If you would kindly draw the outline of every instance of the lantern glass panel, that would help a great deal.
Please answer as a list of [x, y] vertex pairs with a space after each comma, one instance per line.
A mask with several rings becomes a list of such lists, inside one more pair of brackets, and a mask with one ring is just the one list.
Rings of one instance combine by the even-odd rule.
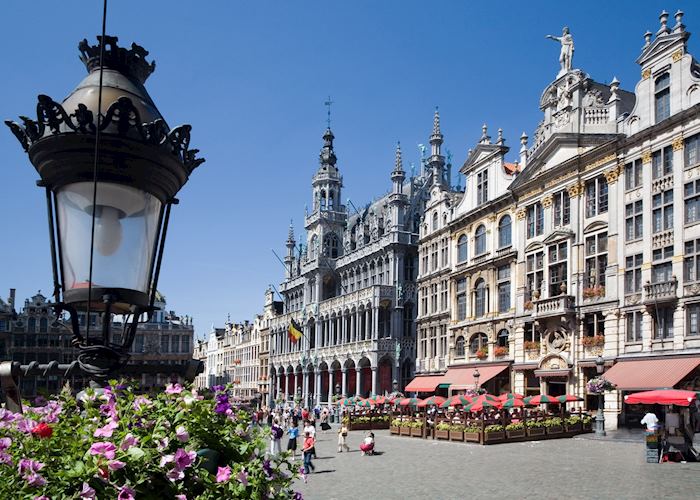
[[[120, 288], [149, 293], [151, 263], [153, 258], [154, 241], [158, 234], [158, 220], [162, 203], [155, 196], [132, 187], [114, 183], [97, 182], [97, 204], [95, 208], [95, 227], [93, 265], [93, 287]], [[60, 233], [60, 242], [64, 291], [89, 287], [89, 272], [92, 210], [93, 206], [93, 182], [79, 182], [64, 186], [56, 194], [56, 208]]]

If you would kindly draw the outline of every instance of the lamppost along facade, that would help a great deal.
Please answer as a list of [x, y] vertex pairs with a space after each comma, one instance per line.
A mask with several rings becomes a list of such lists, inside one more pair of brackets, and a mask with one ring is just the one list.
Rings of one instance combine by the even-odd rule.
[[[606, 435], [605, 428], [604, 405], [604, 394], [602, 391], [598, 393], [598, 408], [596, 416], [596, 429], [595, 433], [597, 437], [603, 437]], [[599, 377], [603, 375], [605, 363], [603, 358], [599, 355], [596, 360], [595, 364], [597, 373]]]

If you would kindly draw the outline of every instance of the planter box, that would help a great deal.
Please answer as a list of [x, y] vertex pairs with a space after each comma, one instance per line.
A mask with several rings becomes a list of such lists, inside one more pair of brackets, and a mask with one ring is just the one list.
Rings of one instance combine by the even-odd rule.
[[464, 441], [469, 442], [480, 442], [481, 440], [481, 433], [479, 432], [465, 432], [464, 435]]
[[461, 431], [457, 431], [449, 430], [449, 439], [452, 441], [464, 441], [464, 433]]
[[495, 442], [501, 442], [505, 440], [506, 436], [505, 431], [501, 431], [497, 432], [484, 432], [484, 443], [487, 444]]
[[530, 437], [535, 437], [544, 436], [545, 434], [545, 429], [544, 427], [534, 428], [536, 427], [532, 427], [527, 429], [527, 436]]
[[507, 438], [510, 439], [518, 439], [525, 438], [526, 436], [526, 430], [524, 429], [519, 429], [521, 430], [506, 431]]
[[564, 430], [562, 426], [558, 425], [560, 426], [551, 426], [547, 428], [546, 427], [546, 431], [547, 435], [559, 435], [563, 434]]
[[422, 427], [420, 428], [411, 428], [411, 434], [409, 434], [413, 437], [423, 437], [423, 429]]
[[405, 436], [410, 436], [411, 434], [411, 428], [402, 426], [401, 428], [400, 426], [400, 435]]
[[349, 430], [353, 431], [364, 430], [370, 430], [372, 427], [369, 422], [364, 422], [362, 423], [350, 423], [349, 428]]
[[450, 431], [448, 430], [440, 430], [436, 429], [435, 432], [435, 437], [436, 439], [447, 440], [450, 438]]
[[574, 434], [581, 433], [583, 428], [582, 423], [578, 423], [573, 425], [565, 425], [565, 430], [567, 433]]
[[400, 434], [400, 427], [396, 427], [392, 426], [390, 428], [390, 433], [393, 434]]

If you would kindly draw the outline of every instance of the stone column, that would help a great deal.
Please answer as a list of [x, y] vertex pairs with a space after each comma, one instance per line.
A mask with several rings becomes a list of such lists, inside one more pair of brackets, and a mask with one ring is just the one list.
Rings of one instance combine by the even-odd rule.
[[379, 308], [375, 306], [375, 307], [372, 308], [372, 323], [371, 321], [372, 327], [371, 338], [373, 339], [377, 339], [378, 337], [378, 333], [379, 327], [378, 329], [379, 321]]
[[341, 395], [344, 397], [348, 396], [347, 395], [347, 368], [342, 366], [341, 371], [342, 376], [341, 385], [342, 383], [341, 390]]
[[373, 366], [371, 367], [372, 377], [372, 395], [376, 395], [377, 394], [378, 376], [378, 368], [377, 366]]
[[320, 369], [316, 368], [316, 378], [314, 387], [315, 401], [316, 405], [320, 405], [321, 401], [322, 387], [322, 382], [321, 373]]
[[356, 340], [356, 317], [357, 313], [355, 312], [350, 314], [350, 323], [351, 321], [350, 330], [350, 342], [355, 342]]
[[329, 366], [328, 373], [328, 384], [329, 382], [327, 396], [328, 396], [327, 400], [329, 405], [331, 404], [333, 396], [334, 380], [334, 374], [335, 370], [332, 370]]
[[302, 398], [302, 406], [306, 406], [308, 401], [309, 387], [309, 376], [311, 375], [308, 370], [305, 370], [301, 373], [303, 373], [303, 377]]
[[343, 344], [347, 342], [346, 338], [347, 332], [346, 316], [342, 313], [340, 317], [341, 325], [341, 338], [339, 344]]
[[361, 369], [357, 364], [355, 369], [356, 377], [356, 390], [355, 394], [356, 396], [360, 396], [362, 392], [361, 389]]
[[275, 400], [279, 398], [281, 393], [281, 379], [278, 373], [277, 372], [275, 373], [276, 379], [276, 393], [274, 397]]
[[[298, 384], [297, 375], [296, 371], [293, 371], [292, 375], [293, 385], [291, 393], [291, 398], [293, 401], [296, 397], [297, 393], [297, 388]], [[288, 387], [287, 391], [289, 395], [290, 389]]]

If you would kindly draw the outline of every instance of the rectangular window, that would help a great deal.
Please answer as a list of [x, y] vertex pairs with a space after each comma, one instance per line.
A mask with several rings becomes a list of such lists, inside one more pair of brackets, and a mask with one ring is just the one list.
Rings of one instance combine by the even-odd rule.
[[643, 236], [643, 200], [639, 200], [625, 205], [625, 230], [626, 240], [629, 241], [640, 240]]
[[438, 312], [438, 295], [437, 291], [438, 285], [436, 284], [432, 284], [430, 285], [431, 295], [431, 312], [434, 313]]
[[652, 256], [653, 261], [652, 270], [651, 282], [656, 283], [670, 281], [672, 280], [672, 263], [670, 260], [673, 255], [673, 246], [669, 246], [662, 249], [657, 249], [653, 251]]
[[466, 301], [467, 296], [466, 293], [467, 289], [466, 282], [466, 278], [457, 279], [457, 320], [461, 321], [466, 319], [467, 306]]
[[639, 254], [626, 257], [625, 274], [625, 293], [628, 294], [641, 293], [641, 282], [642, 270], [641, 270], [643, 258], [643, 254]]
[[586, 206], [586, 217], [591, 217], [605, 213], [608, 211], [608, 187], [606, 179], [603, 176], [587, 181], [585, 186]]
[[563, 242], [558, 244], [549, 246], [548, 251], [549, 286], [550, 284], [549, 293], [550, 298], [562, 294], [562, 284], [565, 284], [567, 280], [567, 268], [568, 246], [567, 242]]
[[596, 336], [601, 336], [605, 335], [605, 322], [603, 314], [600, 312], [593, 312], [585, 315], [584, 334], [589, 337]]
[[169, 336], [165, 335], [161, 336], [161, 353], [168, 353], [169, 351], [170, 340]]
[[142, 335], [136, 335], [135, 338], [135, 343], [134, 352], [137, 353], [142, 353], [144, 349], [144, 336]]
[[674, 308], [659, 308], [651, 312], [655, 317], [654, 339], [665, 339], [672, 338], [673, 334], [673, 318]]
[[653, 232], [656, 233], [663, 231], [668, 230], [673, 228], [673, 190], [670, 189], [652, 196], [652, 220]]
[[626, 338], [627, 342], [642, 342], [642, 320], [643, 316], [640, 311], [633, 311], [627, 313], [626, 318]]
[[433, 271], [437, 270], [438, 264], [438, 245], [436, 241], [435, 243], [431, 244], [431, 264], [432, 262], [431, 270]]
[[530, 238], [543, 234], [544, 218], [544, 214], [542, 206], [540, 202], [538, 202], [527, 207], [527, 237]]
[[448, 266], [448, 255], [449, 241], [446, 237], [441, 240], [441, 267], [444, 267], [443, 268]]
[[440, 298], [440, 310], [445, 312], [448, 308], [448, 281], [444, 279], [441, 283]]
[[643, 165], [641, 159], [637, 159], [632, 162], [625, 165], [625, 189], [628, 190], [637, 188], [641, 186], [642, 182]]
[[428, 314], [428, 297], [427, 288], [424, 287], [420, 289], [421, 305], [421, 313], [424, 315]]
[[672, 146], [667, 146], [660, 150], [653, 152], [652, 157], [652, 177], [655, 179], [671, 174], [673, 170], [673, 151]]
[[567, 189], [554, 194], [554, 200], [553, 204], [554, 210], [554, 226], [556, 227], [568, 225], [570, 222], [570, 199]]
[[700, 180], [697, 180], [684, 184], [684, 218], [686, 224], [692, 223], [700, 221]]
[[511, 285], [510, 278], [510, 265], [505, 265], [497, 268], [498, 296], [498, 311], [502, 313], [507, 312], [510, 308]]
[[700, 303], [694, 303], [692, 304], [687, 304], [686, 307], [687, 314], [686, 329], [686, 336], [691, 337], [700, 336]]
[[684, 281], [691, 282], [696, 281], [700, 281], [700, 239], [697, 239], [686, 242], [684, 246]]
[[690, 137], [685, 140], [684, 150], [685, 162], [685, 167], [691, 167], [695, 165], [700, 162], [700, 134], [697, 134], [691, 137]]
[[179, 337], [178, 335], [174, 335], [172, 336], [171, 337], [171, 347], [170, 351], [171, 353], [175, 353], [179, 352]]
[[527, 256], [526, 261], [526, 281], [525, 302], [530, 301], [534, 299], [533, 293], [536, 291], [541, 291], [542, 282], [544, 278], [543, 268], [544, 268], [543, 264], [544, 256], [543, 252], [537, 252]]
[[484, 170], [477, 174], [477, 205], [485, 204], [488, 200], [488, 170]]
[[607, 266], [607, 233], [600, 233], [586, 237], [585, 244], [585, 273], [586, 285], [588, 288], [605, 287], [605, 274]]

